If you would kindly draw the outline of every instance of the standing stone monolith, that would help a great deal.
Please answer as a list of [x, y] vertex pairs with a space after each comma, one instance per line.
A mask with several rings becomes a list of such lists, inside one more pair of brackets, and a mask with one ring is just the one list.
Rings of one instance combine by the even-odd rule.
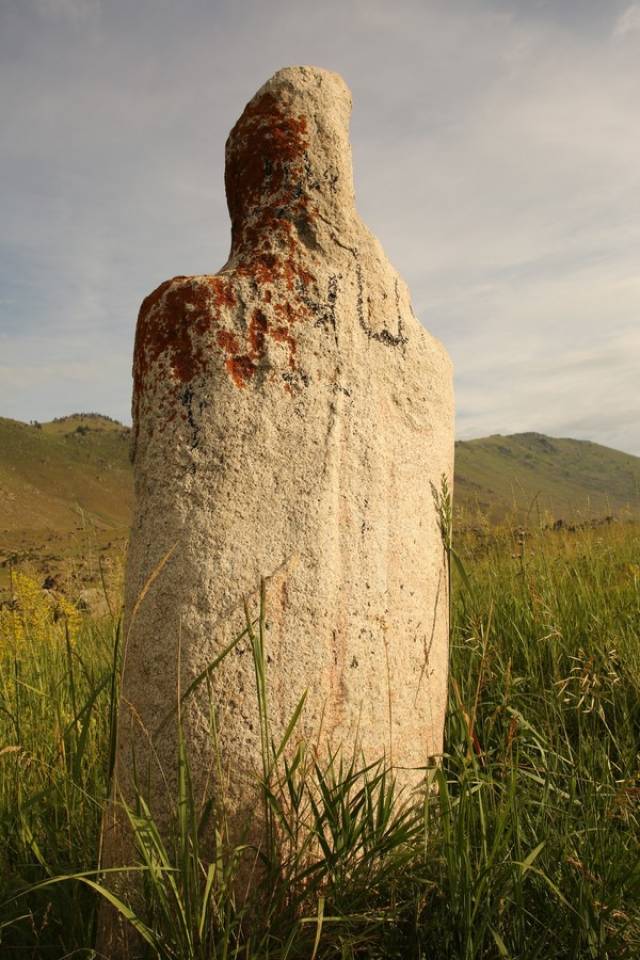
[[[407, 792], [421, 784], [428, 759], [441, 751], [447, 682], [448, 603], [446, 561], [431, 484], [453, 479], [453, 405], [450, 361], [444, 349], [416, 320], [405, 285], [355, 210], [349, 137], [350, 93], [340, 76], [310, 66], [280, 69], [249, 102], [227, 140], [225, 183], [233, 234], [229, 261], [215, 276], [179, 276], [162, 284], [141, 305], [135, 340], [133, 426], [136, 503], [129, 550], [125, 606], [126, 648], [118, 731], [116, 791], [131, 799], [142, 771], [152, 810], [161, 823], [176, 800], [176, 721], [160, 726], [180, 695], [245, 625], [244, 600], [256, 616], [260, 578], [266, 582], [266, 631], [270, 718], [276, 741], [305, 691], [308, 697], [296, 731], [322, 755], [340, 749], [370, 762], [384, 757]], [[261, 773], [260, 732], [252, 651], [245, 639], [210, 676], [222, 770], [218, 770], [211, 745], [210, 696], [204, 684], [183, 704], [182, 717], [197, 798], [224, 790], [227, 814], [240, 831], [256, 814], [257, 780]], [[131, 854], [122, 817], [112, 812], [104, 826], [104, 863], [117, 866]], [[126, 955], [112, 944], [110, 956]]]

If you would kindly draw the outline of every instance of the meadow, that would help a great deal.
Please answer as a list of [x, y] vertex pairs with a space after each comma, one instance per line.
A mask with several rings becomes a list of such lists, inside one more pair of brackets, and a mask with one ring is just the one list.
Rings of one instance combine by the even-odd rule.
[[[640, 957], [640, 527], [624, 522], [567, 529], [475, 527], [459, 534], [451, 548], [452, 598], [450, 698], [443, 760], [428, 771], [431, 788], [418, 806], [403, 805], [386, 770], [334, 762], [320, 765], [300, 749], [290, 762], [265, 738], [264, 798], [270, 829], [253, 898], [243, 903], [233, 896], [239, 854], [224, 852], [223, 825], [213, 814], [199, 821], [190, 798], [187, 752], [182, 758], [174, 844], [164, 845], [141, 804], [130, 816], [139, 841], [146, 906], [134, 918], [149, 957], [164, 960], [378, 958], [554, 960]], [[28, 569], [11, 571], [11, 600], [0, 611], [0, 957], [91, 958], [100, 881], [96, 872], [101, 816], [108, 790], [120, 630], [118, 610], [97, 620], [81, 614], [61, 596], [46, 598]], [[202, 863], [201, 844], [206, 831], [221, 852], [213, 863]], [[257, 664], [264, 663], [260, 622], [251, 628]], [[257, 670], [258, 684], [269, 679]]]

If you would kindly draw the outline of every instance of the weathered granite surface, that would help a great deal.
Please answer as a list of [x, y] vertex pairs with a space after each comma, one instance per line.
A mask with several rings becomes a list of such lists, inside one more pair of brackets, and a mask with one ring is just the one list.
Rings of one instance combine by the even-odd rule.
[[[308, 66], [280, 70], [254, 96], [231, 132], [226, 147], [226, 187], [232, 226], [230, 259], [215, 276], [176, 277], [162, 284], [142, 304], [136, 333], [133, 400], [136, 503], [128, 562], [125, 629], [128, 633], [118, 737], [117, 789], [132, 797], [132, 754], [146, 778], [161, 823], [177, 785], [175, 722], [155, 733], [177, 697], [244, 625], [243, 598], [256, 614], [259, 578], [267, 577], [267, 642], [270, 715], [275, 735], [283, 731], [302, 693], [309, 692], [298, 731], [323, 754], [339, 747], [372, 760], [384, 756], [406, 788], [419, 786], [427, 759], [441, 750], [447, 679], [448, 604], [446, 566], [430, 483], [453, 477], [453, 404], [450, 361], [443, 347], [415, 319], [407, 288], [355, 210], [349, 137], [350, 93], [340, 76]], [[227, 806], [238, 829], [256, 810], [256, 777], [261, 769], [254, 667], [248, 643], [244, 640], [211, 676]], [[185, 705], [183, 716], [197, 795], [220, 791], [211, 744], [209, 701], [204, 688]], [[105, 863], [115, 865], [127, 849], [126, 831], [117, 816], [105, 822]], [[154, 582], [148, 580], [171, 551]], [[112, 943], [110, 956], [126, 955]]]

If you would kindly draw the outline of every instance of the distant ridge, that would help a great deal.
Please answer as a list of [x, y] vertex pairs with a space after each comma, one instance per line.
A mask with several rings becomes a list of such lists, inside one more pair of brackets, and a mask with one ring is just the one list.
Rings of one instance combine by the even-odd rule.
[[[103, 551], [118, 543], [120, 550], [126, 538], [133, 500], [129, 445], [130, 429], [119, 422], [95, 413], [77, 413], [45, 423], [25, 423], [0, 417], [0, 567], [10, 556], [35, 560], [47, 555], [53, 564], [72, 549], [77, 550], [78, 533], [84, 530]], [[612, 517], [640, 516], [640, 458], [587, 441], [553, 438], [535, 432], [456, 442], [455, 515], [461, 525], [475, 524], [480, 515], [494, 522], [508, 517], [519, 523], [528, 519], [551, 524], [559, 519], [567, 523]]]
[[455, 442], [455, 501], [459, 516], [468, 517], [481, 513], [492, 519], [499, 519], [510, 513], [573, 521], [625, 514], [640, 515], [640, 458], [589, 441], [549, 437], [534, 431], [505, 436], [499, 435], [473, 440]]
[[44, 530], [67, 533], [88, 522], [100, 529], [127, 527], [132, 504], [131, 469], [128, 461], [129, 429], [116, 421], [97, 414], [74, 414], [45, 423], [25, 423], [0, 417], [0, 538], [15, 531]]

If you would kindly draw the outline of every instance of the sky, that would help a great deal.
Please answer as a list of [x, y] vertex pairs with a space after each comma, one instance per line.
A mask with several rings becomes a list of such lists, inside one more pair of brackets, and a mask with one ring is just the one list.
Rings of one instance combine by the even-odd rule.
[[424, 325], [445, 343], [455, 363], [458, 438], [529, 431], [587, 439], [640, 455], [640, 4], [621, 0], [244, 0], [0, 0], [0, 415], [30, 421], [91, 409], [130, 422], [132, 344], [139, 303], [161, 281], [178, 274], [216, 273], [228, 257], [230, 232], [223, 185], [224, 145], [229, 130], [254, 92], [281, 66], [311, 64], [340, 72], [353, 91], [352, 134], [357, 208], [409, 285], [415, 310]]

